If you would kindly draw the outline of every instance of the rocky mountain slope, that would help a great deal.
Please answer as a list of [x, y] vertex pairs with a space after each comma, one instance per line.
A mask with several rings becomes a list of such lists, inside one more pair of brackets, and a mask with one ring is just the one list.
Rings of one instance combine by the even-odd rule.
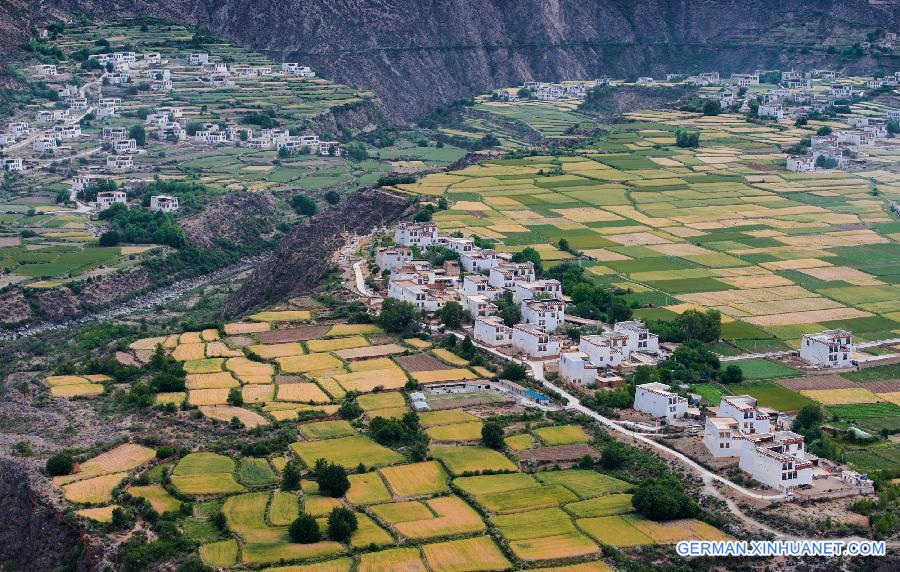
[[[196, 0], [45, 0], [34, 4], [14, 0], [1, 18], [49, 17], [80, 9], [98, 17], [119, 18], [124, 14], [143, 15], [203, 25], [240, 44], [264, 51], [278, 59], [301, 60], [340, 82], [376, 90], [396, 118], [410, 118], [440, 103], [529, 79], [554, 80], [700, 70], [713, 68], [725, 72], [783, 65], [834, 65], [865, 70], [882, 65], [870, 57], [846, 61], [826, 51], [829, 45], [839, 49], [864, 39], [865, 33], [879, 27], [893, 30], [900, 14], [899, 0], [574, 0]], [[41, 10], [25, 9], [30, 4], [41, 5]]]

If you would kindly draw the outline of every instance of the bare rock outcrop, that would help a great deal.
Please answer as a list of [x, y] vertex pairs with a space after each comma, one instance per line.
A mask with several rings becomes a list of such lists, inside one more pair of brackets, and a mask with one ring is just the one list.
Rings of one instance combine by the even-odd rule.
[[331, 267], [330, 261], [333, 253], [343, 245], [343, 233], [365, 234], [377, 226], [386, 225], [402, 216], [413, 208], [408, 198], [379, 189], [357, 191], [340, 203], [317, 215], [295, 228], [279, 244], [270, 262], [260, 267], [227, 302], [223, 311], [226, 316], [236, 316], [263, 304], [271, 304], [309, 293], [321, 284]]
[[198, 248], [207, 249], [215, 248], [222, 240], [238, 246], [245, 246], [270, 237], [274, 231], [275, 221], [274, 203], [269, 195], [262, 193], [243, 192], [222, 195], [207, 202], [202, 213], [179, 221], [190, 243]]

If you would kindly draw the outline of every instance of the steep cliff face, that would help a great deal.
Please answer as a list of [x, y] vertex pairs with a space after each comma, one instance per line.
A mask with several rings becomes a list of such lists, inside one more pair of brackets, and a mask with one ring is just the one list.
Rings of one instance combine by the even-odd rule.
[[260, 305], [277, 303], [293, 297], [310, 293], [318, 287], [326, 277], [332, 265], [332, 256], [344, 243], [343, 233], [364, 234], [370, 232], [373, 227], [388, 224], [399, 218], [412, 208], [407, 198], [380, 190], [364, 190], [356, 192], [337, 205], [315, 216], [292, 230], [279, 244], [270, 262], [258, 268], [226, 304], [223, 313], [230, 317], [237, 316]]
[[3, 508], [3, 516], [0, 520], [0, 570], [47, 570], [66, 569], [78, 571], [97, 569], [97, 554], [93, 549], [84, 547], [82, 532], [74, 525], [56, 508], [52, 506], [34, 488], [24, 467], [12, 460], [0, 458], [0, 504]]
[[396, 117], [410, 118], [436, 104], [529, 79], [554, 80], [711, 69], [726, 72], [781, 65], [813, 65], [829, 63], [863, 69], [878, 65], [869, 59], [845, 63], [824, 50], [828, 45], [843, 46], [862, 40], [865, 32], [879, 26], [890, 29], [900, 13], [898, 0], [552, 0], [234, 0], [50, 0], [55, 10], [82, 9], [101, 17], [132, 13], [203, 25], [232, 40], [266, 52], [280, 60], [302, 60], [340, 82], [376, 90]]

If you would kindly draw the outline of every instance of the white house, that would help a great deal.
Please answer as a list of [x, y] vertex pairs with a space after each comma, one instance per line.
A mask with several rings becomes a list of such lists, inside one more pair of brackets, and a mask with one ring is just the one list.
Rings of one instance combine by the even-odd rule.
[[115, 73], [108, 73], [103, 76], [104, 82], [105, 82], [111, 85], [118, 85], [131, 82], [131, 74], [124, 72], [117, 72]]
[[96, 208], [101, 211], [106, 209], [117, 203], [125, 204], [127, 199], [126, 192], [117, 190], [116, 191], [98, 192], [96, 196]]
[[627, 336], [610, 332], [598, 335], [584, 335], [580, 337], [579, 344], [579, 351], [587, 356], [588, 361], [599, 367], [608, 368], [618, 367], [627, 356]]
[[130, 169], [133, 167], [133, 160], [131, 155], [107, 155], [106, 165], [107, 169], [118, 171], [122, 171]]
[[801, 341], [800, 354], [801, 358], [815, 365], [823, 367], [846, 367], [850, 365], [853, 358], [853, 347], [851, 333], [845, 330], [836, 329], [814, 334], [804, 334]]
[[722, 417], [708, 416], [705, 421], [703, 442], [713, 457], [718, 458], [734, 456], [739, 456], [740, 452], [740, 448], [743, 442], [739, 440], [741, 436], [738, 422], [730, 417]]
[[150, 205], [150, 211], [169, 212], [174, 212], [178, 210], [179, 206], [178, 200], [176, 197], [167, 195], [160, 195], [156, 196], [151, 196]]
[[474, 337], [476, 341], [492, 347], [512, 345], [512, 328], [505, 325], [502, 319], [496, 316], [476, 317], [474, 325]]
[[221, 62], [208, 62], [202, 64], [201, 68], [204, 73], [212, 75], [217, 74], [228, 74], [228, 69], [226, 64]]
[[559, 368], [559, 374], [563, 381], [581, 386], [585, 386], [593, 384], [597, 380], [599, 367], [590, 361], [586, 353], [580, 352], [565, 352], [560, 355]]
[[147, 52], [149, 53], [144, 53], [142, 58], [145, 63], [149, 64], [159, 64], [161, 61], [161, 54], [158, 52]]
[[784, 111], [782, 105], [768, 104], [764, 104], [759, 106], [758, 111], [758, 117], [772, 118], [780, 120], [784, 117]]
[[852, 97], [853, 93], [852, 84], [832, 84], [830, 90], [830, 94], [835, 97], [840, 98]]
[[7, 130], [10, 133], [18, 137], [20, 136], [27, 135], [30, 131], [28, 124], [25, 122], [15, 122], [9, 124]]
[[731, 78], [738, 86], [743, 87], [747, 87], [760, 84], [760, 75], [756, 73], [752, 74], [732, 74]]
[[79, 138], [82, 134], [80, 124], [77, 123], [73, 124], [54, 125], [54, 135], [57, 139], [64, 140], [71, 140]]
[[68, 109], [64, 109], [60, 110], [39, 110], [36, 115], [36, 120], [39, 122], [53, 122], [66, 121], [70, 119], [70, 115]]
[[488, 278], [488, 283], [495, 288], [512, 290], [517, 282], [533, 282], [535, 278], [534, 264], [530, 262], [520, 263], [505, 262], [497, 265], [491, 268]]
[[67, 97], [63, 103], [70, 109], [78, 111], [87, 109], [88, 105], [87, 98], [83, 97]]
[[531, 299], [521, 302], [521, 314], [523, 323], [537, 325], [549, 332], [554, 332], [564, 322], [565, 308], [565, 303], [557, 299], [550, 299], [538, 300]]
[[518, 324], [512, 327], [512, 349], [517, 353], [526, 355], [529, 358], [536, 359], [553, 358], [558, 356], [560, 352], [560, 339], [551, 335], [538, 326], [530, 324]]
[[320, 141], [318, 145], [318, 151], [319, 155], [326, 156], [341, 157], [341, 151], [340, 142], [336, 141]]
[[112, 147], [115, 154], [122, 154], [137, 153], [138, 149], [137, 147], [137, 143], [135, 139], [124, 139], [113, 142]]
[[797, 486], [812, 484], [813, 463], [805, 458], [803, 437], [788, 431], [771, 434], [751, 437], [749, 445], [745, 445], [746, 451], [741, 453], [739, 465], [740, 469], [748, 473], [756, 480], [774, 489], [787, 493]]
[[145, 72], [146, 76], [150, 79], [154, 81], [158, 81], [171, 80], [171, 71], [167, 69], [156, 68], [150, 69]]
[[88, 175], [77, 175], [72, 178], [72, 182], [70, 188], [70, 192], [75, 193], [81, 192], [88, 188], [96, 186], [102, 183], [111, 181], [107, 178]]
[[474, 240], [469, 238], [450, 237], [446, 239], [445, 247], [461, 255], [465, 253], [470, 253], [477, 250], [474, 244]]
[[173, 90], [173, 84], [171, 80], [153, 80], [150, 85], [150, 91], [157, 92], [167, 92]]
[[375, 258], [376, 264], [381, 270], [393, 270], [405, 266], [412, 261], [413, 257], [411, 248], [401, 248], [381, 248], [377, 249]]
[[33, 70], [34, 74], [38, 76], [52, 76], [57, 75], [57, 66], [52, 64], [41, 64], [33, 66]]
[[16, 142], [16, 136], [10, 133], [0, 133], [0, 147], [4, 147], [12, 144]]
[[125, 127], [104, 127], [102, 133], [102, 140], [113, 141], [123, 140], [128, 138], [128, 129]]
[[400, 222], [395, 230], [394, 241], [399, 244], [405, 246], [416, 246], [422, 248], [426, 248], [438, 241], [437, 225], [433, 222]]
[[687, 416], [688, 400], [670, 391], [670, 386], [656, 382], [636, 386], [634, 409], [641, 412], [646, 413], [657, 419], [661, 418], [671, 420]]
[[479, 275], [466, 275], [463, 279], [463, 295], [484, 295], [491, 301], [495, 300], [500, 293], [500, 290], [489, 285], [487, 277]]
[[41, 136], [33, 141], [32, 148], [34, 152], [39, 153], [51, 152], [57, 149], [57, 139], [52, 136]]
[[500, 259], [498, 255], [494, 250], [488, 249], [476, 249], [460, 254], [459, 262], [462, 269], [467, 272], [471, 272], [480, 273], [488, 271], [495, 266], [500, 263]]
[[5, 171], [12, 172], [16, 172], [24, 170], [23, 162], [21, 158], [3, 158], [3, 167]]
[[798, 172], [811, 172], [815, 171], [815, 163], [813, 157], [810, 155], [789, 155], [786, 164], [787, 171]]
[[562, 293], [561, 283], [558, 280], [552, 279], [544, 279], [528, 282], [515, 282], [513, 294], [514, 300], [521, 302], [534, 299], [536, 295], [540, 297], [547, 298], [562, 299]]
[[473, 295], [463, 294], [463, 307], [470, 312], [473, 317], [485, 317], [497, 310], [497, 307], [493, 304], [491, 299], [485, 295], [481, 294], [471, 294]]
[[205, 64], [209, 62], [209, 53], [192, 53], [189, 57], [189, 63], [192, 65], [201, 65]]
[[654, 355], [659, 354], [659, 336], [649, 331], [643, 322], [636, 320], [631, 321], [617, 322], [613, 329], [615, 333], [627, 335], [627, 341], [628, 353], [637, 352]]
[[736, 421], [741, 432], [746, 434], [769, 433], [772, 428], [770, 415], [758, 409], [756, 399], [748, 395], [740, 395], [738, 396], [725, 396], [721, 398], [718, 415], [722, 417], [728, 417]]
[[392, 280], [389, 284], [389, 297], [409, 302], [418, 308], [421, 312], [432, 313], [440, 310], [449, 299], [442, 290], [433, 285], [423, 284], [419, 284], [415, 281], [409, 280]]

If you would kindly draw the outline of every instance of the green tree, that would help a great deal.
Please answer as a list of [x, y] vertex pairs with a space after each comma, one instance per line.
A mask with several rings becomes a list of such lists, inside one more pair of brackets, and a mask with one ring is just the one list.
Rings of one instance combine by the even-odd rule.
[[233, 388], [228, 391], [227, 402], [228, 404], [237, 407], [243, 406], [244, 402], [241, 391], [237, 388]]
[[138, 124], [130, 127], [128, 133], [129, 139], [136, 139], [136, 144], [140, 147], [144, 147], [146, 144], [146, 131], [144, 125]]
[[327, 203], [331, 205], [334, 205], [340, 202], [341, 197], [339, 193], [333, 190], [330, 190], [325, 193], [324, 197]]
[[606, 447], [601, 454], [600, 463], [602, 467], [612, 470], [620, 468], [624, 464], [626, 456], [623, 447], [617, 443], [612, 443]]
[[64, 453], [57, 453], [49, 458], [46, 464], [46, 471], [51, 476], [58, 476], [67, 475], [71, 473], [74, 467], [74, 460], [71, 455]]
[[99, 241], [99, 246], [104, 247], [111, 247], [119, 245], [121, 241], [121, 237], [119, 233], [115, 230], [108, 230], [101, 235]]
[[676, 146], [680, 148], [694, 148], [699, 147], [699, 140], [700, 136], [699, 132], [695, 131], [678, 129], [676, 132]]
[[393, 298], [388, 298], [383, 301], [382, 307], [377, 320], [378, 325], [388, 332], [395, 333], [411, 333], [415, 331], [417, 322], [420, 316], [418, 309], [410, 302], [398, 300]]
[[685, 493], [680, 483], [674, 479], [645, 481], [635, 492], [632, 498], [632, 505], [638, 513], [651, 520], [658, 521], [666, 521], [693, 517], [699, 514], [699, 508], [696, 502]]
[[333, 463], [329, 463], [323, 459], [317, 459], [313, 473], [321, 494], [335, 498], [343, 496], [350, 487], [350, 483], [345, 469], [343, 466]]
[[719, 380], [724, 384], [732, 384], [741, 383], [743, 380], [743, 371], [738, 365], [730, 363], [722, 373]]
[[720, 101], [713, 99], [706, 99], [703, 105], [703, 116], [714, 116], [718, 115], [722, 111], [722, 107]]
[[683, 341], [697, 340], [708, 343], [718, 341], [721, 335], [721, 313], [717, 310], [712, 309], [704, 311], [691, 309], [686, 311], [677, 318], [676, 322], [681, 330]]
[[358, 162], [362, 161], [368, 158], [369, 156], [368, 152], [363, 144], [359, 142], [352, 142], [344, 147], [344, 152], [343, 154], [353, 161]]
[[512, 262], [521, 263], [529, 262], [533, 263], [536, 276], [541, 276], [543, 273], [542, 261], [539, 253], [533, 247], [527, 247], [521, 251], [514, 254], [511, 258]]
[[291, 542], [305, 544], [311, 544], [317, 542], [321, 539], [321, 534], [319, 526], [314, 517], [306, 513], [301, 513], [297, 519], [291, 524], [288, 531]]
[[457, 301], [449, 301], [437, 312], [437, 316], [445, 326], [450, 329], [456, 329], [460, 327], [465, 316], [465, 310]]
[[832, 131], [832, 127], [825, 125], [827, 126], [821, 126], [817, 131], [817, 135], [820, 136], [826, 136], [831, 135]]
[[318, 210], [316, 203], [310, 198], [304, 195], [296, 195], [291, 198], [290, 204], [293, 209], [299, 214], [307, 216], [312, 216], [316, 214]]
[[505, 447], [504, 433], [502, 428], [497, 422], [489, 421], [483, 424], [481, 433], [484, 446], [497, 450], [503, 450]]
[[513, 381], [519, 381], [525, 379], [527, 374], [527, 370], [524, 365], [514, 362], [508, 361], [498, 376], [502, 379]]
[[358, 529], [358, 523], [356, 515], [350, 510], [343, 507], [335, 507], [328, 516], [327, 534], [330, 539], [339, 542], [347, 542], [355, 531]]
[[299, 462], [295, 459], [291, 459], [285, 466], [282, 475], [281, 490], [288, 491], [298, 490], [300, 486], [301, 475]]

